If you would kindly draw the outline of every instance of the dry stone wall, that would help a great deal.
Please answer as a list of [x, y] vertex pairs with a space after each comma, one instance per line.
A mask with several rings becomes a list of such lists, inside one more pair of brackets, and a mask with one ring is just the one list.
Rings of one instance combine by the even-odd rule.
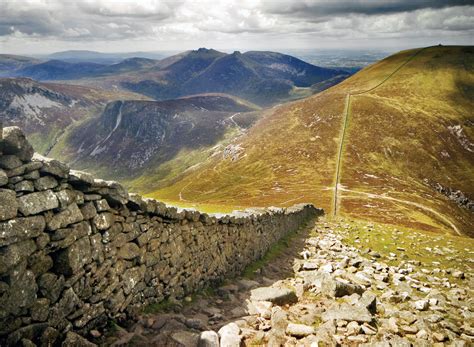
[[122, 317], [134, 314], [141, 306], [162, 301], [168, 297], [179, 298], [225, 277], [237, 274], [249, 263], [261, 257], [275, 241], [288, 232], [296, 229], [309, 218], [323, 212], [310, 205], [299, 205], [285, 209], [270, 209], [218, 217], [195, 211], [179, 210], [152, 199], [146, 199], [134, 194], [130, 194], [117, 182], [96, 179], [87, 173], [71, 170], [62, 162], [37, 155], [19, 128], [9, 127], [2, 130], [0, 126], [0, 201], [0, 345], [15, 345], [26, 341], [41, 345], [52, 345], [61, 341], [68, 330], [83, 333], [94, 327], [105, 323], [109, 317]]

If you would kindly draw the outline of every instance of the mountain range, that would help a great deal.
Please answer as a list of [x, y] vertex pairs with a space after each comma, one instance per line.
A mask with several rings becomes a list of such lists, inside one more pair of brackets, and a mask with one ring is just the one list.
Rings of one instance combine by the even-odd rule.
[[317, 67], [290, 56], [272, 52], [252, 52], [227, 54], [210, 49], [201, 48], [197, 50], [184, 52], [161, 60], [142, 58], [129, 58], [112, 65], [99, 64], [88, 61], [74, 62], [58, 60], [50, 60], [0, 72], [5, 77], [26, 77], [42, 81], [66, 81], [71, 84], [79, 84], [96, 87], [120, 89], [139, 93], [157, 100], [165, 100], [193, 94], [206, 93], [226, 93], [241, 97], [260, 105], [269, 105], [310, 95], [314, 92], [310, 86], [323, 82], [330, 86], [348, 77], [349, 73], [338, 70]]

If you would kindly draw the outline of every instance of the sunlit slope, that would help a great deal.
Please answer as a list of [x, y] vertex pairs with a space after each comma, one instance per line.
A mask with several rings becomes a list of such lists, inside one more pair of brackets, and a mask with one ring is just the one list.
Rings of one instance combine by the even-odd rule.
[[[340, 84], [316, 96], [269, 110], [266, 118], [262, 120], [245, 136], [235, 143], [243, 148], [237, 160], [232, 160], [221, 155], [210, 159], [194, 171], [186, 174], [176, 184], [152, 194], [168, 200], [237, 206], [287, 205], [302, 201], [311, 201], [332, 214], [337, 206], [337, 214], [359, 217], [435, 231], [473, 234], [474, 213], [435, 189], [436, 184], [454, 190], [459, 190], [472, 199], [474, 195], [474, 147], [473, 143], [474, 75], [474, 49], [470, 47], [431, 47], [401, 52], [372, 65]], [[339, 198], [335, 199], [336, 174], [339, 161]]]

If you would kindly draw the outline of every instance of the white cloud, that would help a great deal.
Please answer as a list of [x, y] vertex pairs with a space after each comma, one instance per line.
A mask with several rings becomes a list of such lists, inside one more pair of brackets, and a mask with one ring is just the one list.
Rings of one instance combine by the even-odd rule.
[[334, 46], [346, 47], [363, 45], [377, 47], [388, 42], [401, 47], [432, 43], [435, 37], [437, 42], [473, 44], [474, 30], [474, 8], [465, 0], [426, 0], [422, 1], [404, 0], [377, 1], [367, 0], [281, 0], [277, 1], [257, 0], [82, 0], [75, 1], [64, 0], [1, 0], [0, 5], [0, 47], [2, 51], [24, 51], [26, 47], [57, 50], [75, 47], [114, 50], [152, 49], [153, 43], [159, 42], [161, 48], [181, 50], [203, 46], [210, 46], [246, 49], [264, 49], [277, 46], [291, 48]]

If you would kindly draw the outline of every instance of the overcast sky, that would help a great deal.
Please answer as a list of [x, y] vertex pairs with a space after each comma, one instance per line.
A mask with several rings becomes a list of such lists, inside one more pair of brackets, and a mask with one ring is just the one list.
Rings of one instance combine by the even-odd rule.
[[205, 47], [228, 50], [272, 49], [277, 50], [299, 49], [370, 48], [393, 50], [436, 44], [474, 44], [474, 7], [469, 0], [452, 1], [448, 0], [252, 0], [176, 0], [172, 1], [150, 0], [16, 0], [0, 0], [0, 53], [35, 54], [74, 49], [96, 50], [105, 52], [183, 50]]

